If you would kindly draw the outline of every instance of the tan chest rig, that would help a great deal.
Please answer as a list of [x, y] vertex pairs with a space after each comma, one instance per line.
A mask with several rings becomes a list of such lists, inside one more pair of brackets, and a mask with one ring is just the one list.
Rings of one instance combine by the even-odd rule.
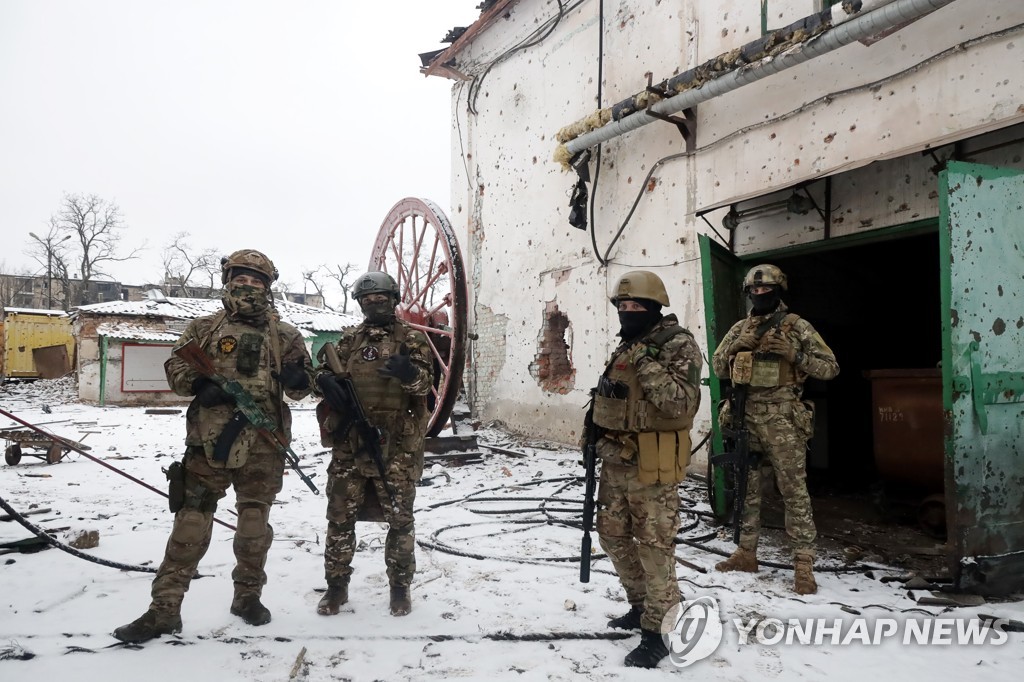
[[[690, 430], [693, 419], [687, 415], [677, 416], [667, 414], [645, 399], [636, 368], [630, 360], [630, 352], [636, 345], [631, 344], [615, 355], [604, 376], [609, 380], [601, 383], [616, 387], [609, 395], [595, 394], [593, 421], [598, 426], [609, 431], [628, 432], [635, 433], [637, 442], [638, 481], [643, 484], [678, 483], [684, 480], [691, 449]], [[679, 325], [671, 325], [637, 342], [646, 346], [659, 349], [677, 333], [690, 333]]]
[[[785, 358], [759, 349], [739, 352], [731, 359], [730, 376], [733, 385], [747, 385], [758, 388], [772, 388], [799, 385], [795, 366]], [[800, 318], [794, 314], [785, 314], [781, 316], [777, 314], [760, 325], [755, 331], [760, 346], [769, 330], [776, 328], [785, 337]]]
[[[280, 385], [271, 378], [271, 370], [280, 371], [282, 352], [278, 335], [277, 316], [271, 315], [266, 323], [255, 327], [231, 319], [224, 313], [220, 313], [214, 319], [201, 344], [218, 374], [238, 382], [256, 401], [265, 414], [277, 420], [288, 434], [291, 420], [285, 415]], [[189, 411], [198, 410], [197, 423], [198, 434], [209, 463], [215, 468], [238, 468], [246, 463], [250, 450], [263, 444], [256, 430], [246, 422], [240, 422], [241, 426], [231, 423], [241, 418], [231, 404], [202, 409], [194, 401]]]

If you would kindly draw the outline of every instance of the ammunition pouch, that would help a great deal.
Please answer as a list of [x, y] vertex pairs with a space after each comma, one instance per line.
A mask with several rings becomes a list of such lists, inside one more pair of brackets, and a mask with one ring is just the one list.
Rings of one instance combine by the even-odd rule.
[[168, 481], [168, 505], [169, 509], [172, 513], [176, 513], [184, 507], [185, 501], [185, 469], [183, 463], [179, 461], [175, 461], [165, 469], [163, 471]]
[[642, 432], [637, 434], [639, 450], [638, 457], [638, 482], [642, 484], [670, 484], [682, 482], [685, 478], [687, 466], [689, 462], [691, 443], [689, 429], [676, 431]]

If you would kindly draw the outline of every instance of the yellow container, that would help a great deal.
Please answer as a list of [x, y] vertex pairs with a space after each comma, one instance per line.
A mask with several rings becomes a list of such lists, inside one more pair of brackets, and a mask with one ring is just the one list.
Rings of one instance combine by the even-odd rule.
[[73, 370], [74, 356], [74, 342], [70, 318], [62, 311], [53, 311], [7, 308], [1, 323], [2, 353], [0, 357], [0, 378], [56, 378]]

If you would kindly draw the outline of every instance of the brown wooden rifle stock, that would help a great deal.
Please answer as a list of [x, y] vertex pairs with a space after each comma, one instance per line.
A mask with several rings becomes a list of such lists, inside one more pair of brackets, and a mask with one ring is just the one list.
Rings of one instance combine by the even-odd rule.
[[201, 375], [213, 381], [234, 399], [238, 411], [256, 430], [257, 434], [278, 450], [301, 479], [314, 494], [319, 494], [319, 490], [308, 475], [300, 468], [298, 455], [292, 450], [275, 422], [263, 412], [249, 392], [236, 381], [228, 379], [219, 374], [209, 358], [195, 339], [191, 339], [173, 350], [174, 355], [180, 358]]

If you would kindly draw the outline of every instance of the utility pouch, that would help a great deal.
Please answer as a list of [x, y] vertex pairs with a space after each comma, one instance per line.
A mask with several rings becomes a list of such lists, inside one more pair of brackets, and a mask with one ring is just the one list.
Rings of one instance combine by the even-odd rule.
[[183, 508], [185, 500], [185, 469], [181, 461], [175, 461], [166, 468], [163, 471], [168, 481], [168, 503], [169, 509], [172, 513], [176, 513]]
[[731, 370], [731, 380], [734, 385], [746, 385], [751, 383], [753, 372], [753, 353], [749, 351], [743, 351], [737, 353], [733, 358]]
[[239, 372], [247, 376], [254, 376], [257, 372], [259, 368], [262, 348], [263, 344], [263, 336], [259, 334], [248, 332], [242, 334], [239, 343], [236, 367]]
[[775, 387], [780, 385], [781, 371], [782, 364], [781, 360], [778, 356], [772, 355], [762, 356], [754, 355], [753, 359], [751, 375], [749, 385], [757, 387]]

